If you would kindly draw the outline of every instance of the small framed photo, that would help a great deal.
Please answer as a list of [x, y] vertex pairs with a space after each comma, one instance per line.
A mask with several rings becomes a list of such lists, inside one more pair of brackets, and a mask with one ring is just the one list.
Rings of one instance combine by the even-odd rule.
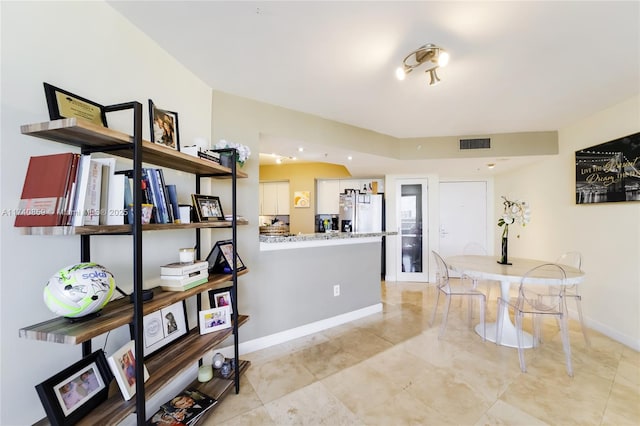
[[144, 334], [143, 335], [144, 347], [143, 351], [145, 358], [170, 343], [184, 336], [188, 333], [188, 328], [186, 312], [186, 306], [184, 301], [181, 301], [167, 307], [144, 316], [143, 321]]
[[178, 113], [157, 108], [151, 99], [149, 99], [150, 133], [151, 142], [165, 146], [178, 151], [180, 150], [179, 138]]
[[86, 120], [94, 124], [107, 127], [106, 112], [105, 107], [92, 101], [51, 85], [45, 82], [44, 85], [45, 95], [49, 112], [50, 120], [55, 120], [65, 118], [78, 118]]
[[[234, 265], [233, 258], [233, 244], [232, 240], [217, 241], [207, 257], [209, 272], [228, 273], [232, 273], [232, 265]], [[238, 254], [237, 255], [235, 264], [238, 272], [247, 268], [246, 267]]]
[[[107, 358], [108, 363], [122, 393], [126, 401], [130, 399], [136, 394], [136, 368], [137, 368], [135, 356], [135, 342], [131, 340]], [[144, 363], [140, 363], [144, 369], [144, 381], [148, 381], [149, 374]]]
[[195, 209], [198, 222], [217, 221], [222, 221], [225, 219], [221, 204], [219, 197], [215, 196], [196, 194], [192, 194], [192, 201]]
[[232, 305], [231, 292], [229, 291], [224, 291], [226, 292], [222, 292], [214, 294], [214, 300], [215, 306], [216, 308], [225, 307], [225, 306], [229, 307], [230, 313], [233, 314], [233, 309]]
[[103, 351], [98, 350], [36, 386], [37, 391], [51, 425], [70, 425], [74, 424], [108, 398], [109, 384], [113, 378]]
[[205, 334], [231, 327], [231, 318], [229, 306], [225, 306], [218, 308], [214, 308], [207, 310], [200, 311], [199, 315], [200, 325], [200, 334]]

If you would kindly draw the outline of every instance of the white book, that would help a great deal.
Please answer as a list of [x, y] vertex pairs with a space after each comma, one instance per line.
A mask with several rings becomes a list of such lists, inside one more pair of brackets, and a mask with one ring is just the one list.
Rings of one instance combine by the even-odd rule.
[[78, 162], [77, 184], [76, 184], [74, 196], [72, 204], [71, 214], [72, 216], [70, 225], [74, 226], [81, 226], [84, 224], [85, 212], [84, 208], [87, 191], [89, 176], [89, 168], [91, 160], [91, 154], [86, 155], [82, 155]]
[[92, 159], [89, 166], [89, 180], [87, 188], [87, 193], [84, 208], [85, 212], [84, 225], [99, 225], [99, 217], [101, 205], [102, 173], [102, 165], [94, 159]]
[[[107, 358], [108, 363], [114, 375], [125, 400], [131, 399], [136, 394], [136, 371], [137, 365], [135, 357], [135, 342], [132, 340], [120, 348]], [[144, 381], [148, 381], [149, 375], [148, 371], [144, 364], [140, 363], [144, 369]]]
[[202, 270], [208, 270], [208, 261], [196, 261], [192, 263], [185, 263], [177, 262], [161, 266], [160, 272], [161, 276], [182, 276], [190, 274], [190, 273]]
[[105, 210], [104, 220], [100, 225], [123, 225], [126, 212], [124, 208], [124, 183], [125, 175], [121, 174], [115, 174], [116, 162], [116, 158], [101, 158], [95, 160], [100, 163], [109, 167], [109, 172], [106, 177], [103, 171], [102, 179], [108, 178], [108, 187], [107, 204], [106, 206], [102, 205], [101, 208]]
[[184, 281], [192, 280], [193, 281], [199, 278], [208, 277], [208, 270], [207, 268], [192, 272], [182, 275], [162, 275], [161, 278], [162, 280], [175, 281], [183, 280]]

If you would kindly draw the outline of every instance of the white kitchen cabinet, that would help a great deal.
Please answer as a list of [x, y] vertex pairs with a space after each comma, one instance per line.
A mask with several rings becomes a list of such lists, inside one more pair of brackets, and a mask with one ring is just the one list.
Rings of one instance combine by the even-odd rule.
[[339, 194], [343, 191], [340, 191], [340, 181], [336, 179], [327, 179], [325, 180], [317, 180], [316, 185], [316, 194], [317, 198], [316, 203], [316, 214], [339, 214]]
[[290, 205], [289, 182], [282, 182], [268, 182], [260, 183], [260, 215], [266, 216], [283, 215], [290, 215]]

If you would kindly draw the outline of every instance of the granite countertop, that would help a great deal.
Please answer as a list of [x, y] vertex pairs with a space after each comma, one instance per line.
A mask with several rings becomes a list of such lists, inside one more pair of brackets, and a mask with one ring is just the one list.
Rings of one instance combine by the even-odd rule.
[[378, 237], [392, 235], [397, 235], [397, 232], [383, 231], [381, 232], [368, 232], [362, 233], [340, 232], [317, 233], [309, 234], [302, 234], [283, 236], [285, 235], [273, 236], [260, 235], [258, 240], [262, 243], [275, 243], [294, 242], [309, 241], [332, 240]]

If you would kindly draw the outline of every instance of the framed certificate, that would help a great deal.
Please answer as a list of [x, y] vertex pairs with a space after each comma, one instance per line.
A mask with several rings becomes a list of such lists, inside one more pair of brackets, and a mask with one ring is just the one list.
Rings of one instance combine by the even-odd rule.
[[105, 107], [87, 99], [51, 85], [45, 82], [44, 87], [50, 119], [55, 120], [65, 118], [78, 118], [86, 120], [94, 124], [108, 127], [107, 124]]

